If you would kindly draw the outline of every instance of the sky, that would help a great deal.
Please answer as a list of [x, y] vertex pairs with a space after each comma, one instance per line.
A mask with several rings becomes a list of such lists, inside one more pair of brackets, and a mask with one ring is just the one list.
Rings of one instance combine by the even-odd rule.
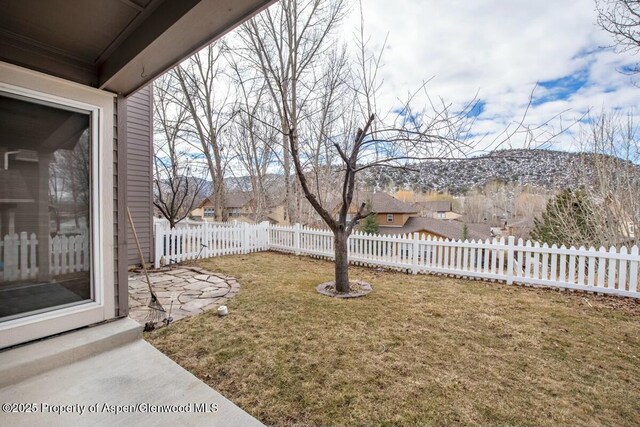
[[[529, 106], [525, 121], [532, 125], [544, 123], [561, 113], [552, 123], [554, 131], [573, 123], [588, 111], [596, 113], [613, 109], [636, 114], [636, 106], [640, 104], [640, 88], [633, 85], [638, 79], [619, 72], [626, 66], [635, 64], [639, 59], [628, 53], [616, 53], [609, 47], [613, 42], [610, 36], [596, 25], [596, 15], [594, 0], [364, 0], [365, 31], [370, 37], [371, 48], [379, 50], [387, 37], [383, 55], [382, 76], [384, 80], [381, 101], [393, 109], [406, 94], [414, 91], [425, 81], [431, 79], [427, 86], [430, 98], [439, 97], [459, 107], [476, 97], [477, 105], [469, 114], [475, 118], [474, 134], [488, 136], [483, 139], [486, 143], [508, 126], [520, 121]], [[344, 37], [349, 38], [359, 23], [359, 12], [356, 8], [344, 23]], [[576, 150], [569, 131], [548, 148]], [[529, 102], [533, 90], [533, 101]]]

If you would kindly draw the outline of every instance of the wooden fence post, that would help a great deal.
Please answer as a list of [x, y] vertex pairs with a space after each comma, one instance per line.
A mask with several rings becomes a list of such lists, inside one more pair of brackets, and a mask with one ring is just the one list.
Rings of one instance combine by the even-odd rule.
[[420, 234], [414, 232], [412, 238], [413, 236], [412, 263], [412, 272], [414, 275], [418, 273], [419, 251], [419, 246]]
[[27, 232], [20, 232], [20, 246], [19, 251], [20, 249], [19, 255], [20, 253], [19, 259], [20, 279], [23, 280], [27, 278], [29, 273], [28, 268], [27, 260], [28, 246], [28, 241]]
[[638, 262], [639, 250], [638, 246], [634, 245], [631, 250], [631, 256], [635, 259], [630, 262], [629, 279], [629, 292], [637, 292], [638, 274]]
[[242, 226], [242, 253], [244, 254], [248, 254], [249, 252], [249, 227], [248, 229], [249, 224], [243, 221]]
[[301, 251], [300, 250], [300, 229], [301, 227], [299, 223], [295, 223], [293, 228], [294, 234], [294, 247], [295, 255], [300, 255]]
[[262, 224], [262, 236], [263, 234], [262, 243], [262, 249], [265, 250], [269, 250], [270, 248], [270, 225], [269, 221], [264, 221], [260, 224]]
[[[208, 225], [206, 221], [200, 225], [200, 245], [197, 249], [197, 252], [196, 257], [206, 258], [207, 256], [208, 245], [207, 243], [208, 229]], [[203, 247], [207, 245], [207, 248]]]
[[514, 278], [514, 267], [515, 245], [515, 236], [508, 236], [507, 253], [507, 260], [506, 283], [509, 284], [513, 284]]
[[18, 266], [17, 265], [18, 235], [12, 233], [4, 236], [4, 280], [15, 280], [17, 277]]
[[164, 243], [165, 243], [163, 223], [157, 221], [154, 225], [154, 238], [155, 242], [154, 267], [156, 268], [160, 268], [160, 261], [162, 257], [164, 250]]

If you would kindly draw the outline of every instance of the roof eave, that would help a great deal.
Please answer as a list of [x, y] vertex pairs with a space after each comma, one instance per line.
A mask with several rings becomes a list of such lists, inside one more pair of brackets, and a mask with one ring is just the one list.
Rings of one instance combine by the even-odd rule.
[[99, 71], [99, 88], [124, 95], [128, 95], [143, 87], [151, 81], [205, 46], [223, 35], [275, 2], [275, 0], [255, 0], [242, 2], [231, 0], [182, 0], [177, 2], [171, 1], [164, 2], [126, 39], [118, 47], [101, 65]]

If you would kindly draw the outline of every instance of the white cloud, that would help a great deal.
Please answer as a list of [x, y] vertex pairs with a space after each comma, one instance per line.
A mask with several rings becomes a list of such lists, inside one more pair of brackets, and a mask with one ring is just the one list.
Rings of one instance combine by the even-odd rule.
[[[563, 119], [565, 124], [589, 109], [616, 108], [629, 109], [640, 103], [640, 89], [633, 85], [632, 78], [617, 72], [625, 64], [633, 63], [637, 60], [627, 54], [617, 54], [601, 47], [611, 43], [610, 37], [595, 25], [596, 15], [593, 0], [516, 0], [462, 1], [430, 0], [365, 0], [364, 4], [365, 30], [371, 37], [372, 47], [379, 49], [388, 33], [387, 45], [383, 57], [384, 66], [381, 71], [385, 82], [381, 99], [390, 108], [403, 96], [419, 87], [423, 81], [435, 76], [428, 86], [430, 95], [461, 105], [476, 95], [486, 103], [477, 123], [479, 132], [497, 132], [507, 124], [519, 120], [528, 103], [530, 94], [536, 83], [562, 78], [575, 73], [586, 72], [587, 84], [567, 98], [532, 106], [527, 117], [528, 122], [541, 123], [569, 108]], [[353, 14], [345, 25], [345, 37], [350, 37], [359, 20], [359, 12], [354, 8]], [[545, 88], [538, 87], [536, 97], [545, 95]], [[566, 137], [559, 145], [569, 149], [569, 143]]]

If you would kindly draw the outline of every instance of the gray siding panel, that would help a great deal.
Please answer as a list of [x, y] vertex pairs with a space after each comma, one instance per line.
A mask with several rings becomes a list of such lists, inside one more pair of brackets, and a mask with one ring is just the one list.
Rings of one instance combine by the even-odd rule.
[[118, 139], [118, 102], [116, 98], [114, 101], [113, 133], [114, 137], [113, 150], [113, 186], [114, 210], [113, 214], [114, 225], [113, 223], [114, 241], [114, 293], [116, 312], [116, 316], [120, 316], [122, 311], [121, 304], [121, 295], [122, 291], [121, 287], [122, 277], [120, 266], [121, 246], [120, 248], [121, 239], [119, 211], [120, 201], [118, 183], [119, 175], [118, 164], [119, 166], [118, 157], [119, 152]]
[[[152, 86], [149, 85], [127, 98], [126, 130], [127, 144], [127, 187], [127, 204], [130, 209], [144, 256], [147, 263], [151, 263], [153, 259], [153, 228], [152, 187], [152, 149], [153, 145], [152, 106]], [[140, 265], [140, 259], [132, 232], [129, 226], [127, 251], [128, 265]]]
[[114, 259], [116, 266], [115, 277], [116, 275], [115, 291], [116, 315], [120, 317], [128, 315], [128, 283], [126, 249], [127, 247], [126, 228], [126, 139], [123, 134], [126, 129], [125, 123], [123, 121], [126, 116], [126, 106], [123, 98], [119, 97], [116, 100], [114, 123], [114, 216]]

